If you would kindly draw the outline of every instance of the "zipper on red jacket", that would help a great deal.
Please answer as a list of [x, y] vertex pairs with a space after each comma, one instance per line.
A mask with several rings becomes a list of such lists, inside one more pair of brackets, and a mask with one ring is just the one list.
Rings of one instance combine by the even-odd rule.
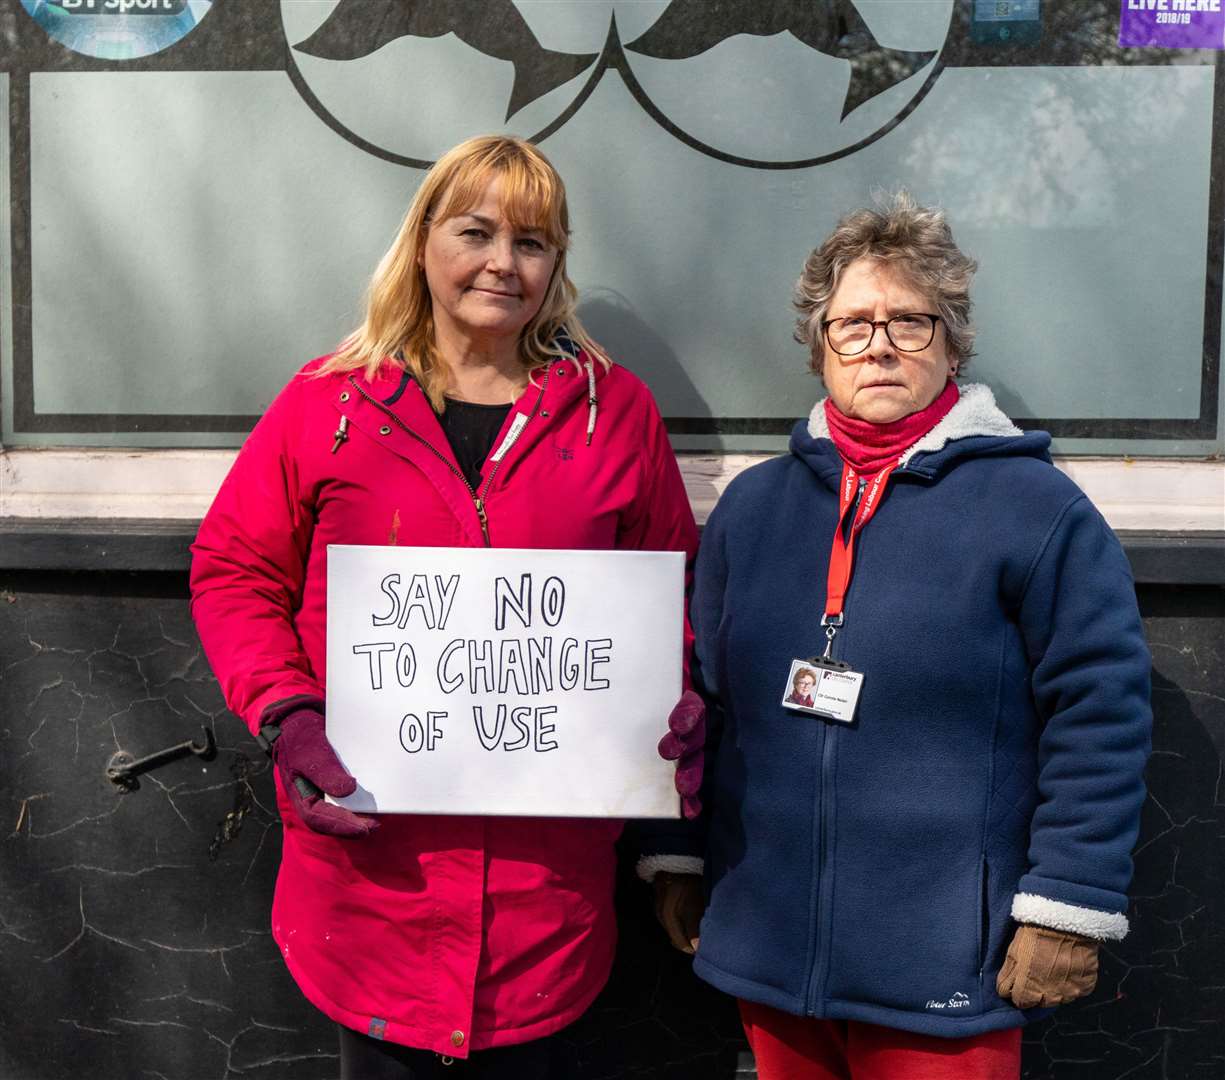
[[[485, 547], [491, 547], [491, 542], [488, 527], [488, 519], [484, 500], [504, 458], [498, 460], [478, 493], [460, 470], [426, 438], [410, 427], [394, 412], [364, 390], [351, 375], [347, 380], [365, 400], [383, 412], [400, 428], [423, 445], [437, 458], [462, 482], [468, 491], [478, 517]], [[527, 425], [538, 414], [547, 387], [549, 368], [545, 367], [545, 374], [536, 402], [519, 433], [520, 438]]]

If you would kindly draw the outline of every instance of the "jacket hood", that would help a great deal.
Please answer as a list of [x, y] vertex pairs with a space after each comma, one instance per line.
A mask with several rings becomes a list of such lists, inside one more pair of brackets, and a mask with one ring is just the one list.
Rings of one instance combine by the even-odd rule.
[[[1043, 431], [1023, 432], [999, 408], [989, 387], [984, 384], [968, 384], [960, 388], [959, 399], [947, 415], [899, 457], [899, 470], [934, 480], [962, 459], [974, 457], [1027, 456], [1049, 461], [1050, 435]], [[797, 422], [791, 435], [790, 450], [832, 486], [836, 486], [841, 475], [842, 462], [830, 437], [823, 398], [816, 403], [807, 420]]]
[[[591, 446], [599, 415], [599, 384], [613, 367], [611, 362], [603, 363], [579, 346], [562, 327], [553, 338], [553, 345], [558, 351], [554, 359], [562, 363], [571, 362], [587, 395], [587, 420], [586, 443]], [[386, 358], [373, 379], [368, 379], [360, 369], [335, 373], [342, 377], [359, 381], [385, 405], [390, 406], [399, 401], [409, 386], [417, 381], [404, 364], [401, 353], [397, 353], [397, 359]], [[536, 380], [538, 374], [547, 382], [549, 371], [553, 366], [553, 360], [530, 376], [525, 396], [530, 395], [532, 389], [543, 390], [542, 384]], [[560, 407], [554, 395], [552, 408]], [[316, 366], [322, 363], [325, 357], [312, 362]], [[572, 381], [564, 385], [570, 387], [576, 384]]]

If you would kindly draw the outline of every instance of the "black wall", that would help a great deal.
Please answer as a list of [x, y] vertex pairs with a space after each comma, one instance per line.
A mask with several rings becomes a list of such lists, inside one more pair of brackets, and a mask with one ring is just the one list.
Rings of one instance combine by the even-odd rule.
[[[0, 570], [0, 802], [0, 1076], [7, 1080], [152, 1077], [165, 1079], [331, 1077], [338, 1075], [334, 1028], [299, 997], [267, 928], [280, 839], [269, 766], [239, 721], [226, 712], [189, 620], [182, 572]], [[1138, 589], [1154, 658], [1155, 746], [1133, 890], [1132, 934], [1104, 952], [1098, 991], [1026, 1033], [1024, 1077], [1090, 1080], [1225, 1077], [1225, 782], [1225, 588], [1162, 584]], [[589, 1014], [566, 1033], [567, 1076], [583, 1080], [634, 1078], [725, 1078], [753, 1075], [731, 1002], [692, 977], [687, 960], [669, 949], [654, 922], [648, 889], [633, 879], [627, 859], [620, 884], [621, 946], [612, 982]], [[121, 795], [105, 776], [106, 763], [119, 749], [141, 755], [200, 735], [203, 724], [214, 728], [220, 752], [211, 763], [189, 757], [143, 777], [138, 791]]]

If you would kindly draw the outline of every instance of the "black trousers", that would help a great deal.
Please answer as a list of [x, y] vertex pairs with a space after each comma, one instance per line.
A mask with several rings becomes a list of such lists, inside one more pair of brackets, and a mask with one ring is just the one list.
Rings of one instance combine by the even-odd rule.
[[375, 1039], [338, 1024], [341, 1062], [340, 1080], [552, 1080], [551, 1058], [553, 1041], [551, 1037], [512, 1046], [473, 1052], [468, 1059], [449, 1059], [430, 1051], [411, 1048]]

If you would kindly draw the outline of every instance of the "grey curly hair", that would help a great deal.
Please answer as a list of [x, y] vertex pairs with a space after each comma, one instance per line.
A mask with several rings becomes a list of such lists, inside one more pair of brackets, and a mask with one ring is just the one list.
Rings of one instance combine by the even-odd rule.
[[842, 218], [827, 239], [809, 254], [794, 291], [794, 304], [798, 314], [794, 337], [809, 347], [811, 368], [817, 375], [823, 375], [824, 347], [822, 324], [846, 268], [858, 259], [867, 258], [893, 265], [912, 287], [930, 298], [944, 325], [949, 353], [959, 375], [972, 356], [976, 331], [970, 319], [972, 302], [968, 291], [978, 264], [957, 247], [942, 209], [920, 206], [907, 191], [901, 190], [883, 200], [879, 210], [861, 208]]

